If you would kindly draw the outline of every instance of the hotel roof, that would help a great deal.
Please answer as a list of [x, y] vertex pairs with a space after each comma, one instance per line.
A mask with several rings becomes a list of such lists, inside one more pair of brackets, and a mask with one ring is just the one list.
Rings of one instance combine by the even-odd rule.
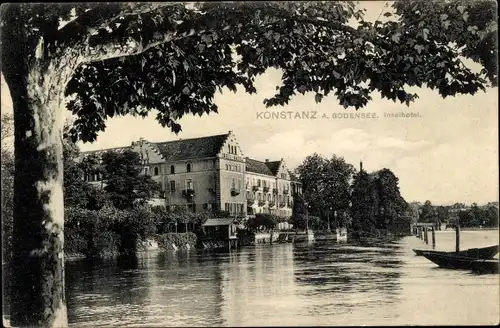
[[246, 171], [265, 175], [274, 176], [275, 176], [273, 173], [266, 164], [267, 163], [263, 162], [257, 160], [251, 159], [247, 157], [246, 160]]
[[215, 157], [220, 151], [229, 134], [224, 134], [222, 135], [217, 135], [197, 138], [187, 139], [157, 143], [155, 143], [164, 159], [167, 161], [174, 161], [198, 158]]

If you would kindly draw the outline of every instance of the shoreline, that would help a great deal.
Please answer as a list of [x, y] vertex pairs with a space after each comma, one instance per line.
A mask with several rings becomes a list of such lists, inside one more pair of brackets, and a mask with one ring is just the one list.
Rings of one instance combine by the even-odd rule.
[[[460, 228], [460, 231], [492, 231], [499, 230], [499, 228], [492, 227], [484, 228], [473, 227], [469, 227], [467, 228]], [[440, 231], [455, 231], [454, 228], [448, 228], [450, 229], [442, 230]]]

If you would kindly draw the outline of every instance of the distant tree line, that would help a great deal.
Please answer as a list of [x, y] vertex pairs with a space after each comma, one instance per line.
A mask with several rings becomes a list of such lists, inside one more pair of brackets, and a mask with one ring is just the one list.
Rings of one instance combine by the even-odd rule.
[[459, 223], [461, 227], [499, 227], [499, 214], [498, 203], [489, 203], [480, 207], [476, 202], [468, 206], [462, 203], [457, 203], [447, 206], [439, 205], [437, 206], [432, 204], [428, 199], [423, 205], [418, 204], [419, 212], [419, 222], [426, 222], [439, 224], [444, 223], [452, 227]]
[[379, 229], [386, 229], [399, 218], [410, 211], [410, 207], [401, 195], [396, 175], [389, 168], [384, 168], [378, 171], [369, 173], [361, 168], [358, 172], [354, 166], [346, 162], [344, 158], [333, 155], [330, 159], [315, 153], [307, 157], [295, 171], [302, 185], [303, 195], [295, 195], [292, 222], [299, 227], [304, 227], [307, 220], [310, 228], [313, 224], [317, 229], [326, 229], [330, 220], [330, 227], [349, 227], [355, 231], [373, 231]]

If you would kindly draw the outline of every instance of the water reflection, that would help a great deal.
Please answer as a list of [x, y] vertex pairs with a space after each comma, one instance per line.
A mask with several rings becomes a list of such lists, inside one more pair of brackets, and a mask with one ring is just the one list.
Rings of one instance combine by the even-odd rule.
[[[466, 271], [443, 270], [421, 257], [416, 257], [410, 249], [422, 246], [422, 241], [410, 236], [391, 243], [374, 242], [340, 244], [324, 242], [306, 246], [287, 244], [256, 246], [226, 253], [188, 252], [167, 253], [153, 252], [134, 258], [90, 262], [82, 261], [67, 264], [67, 295], [70, 326], [249, 326], [334, 325], [372, 325], [491, 324], [498, 322], [498, 308], [499, 298], [498, 275], [475, 276]], [[478, 244], [466, 238], [477, 238], [491, 244], [494, 237], [463, 233], [464, 244]], [[454, 241], [449, 235], [442, 235], [437, 241], [446, 248], [448, 240]]]

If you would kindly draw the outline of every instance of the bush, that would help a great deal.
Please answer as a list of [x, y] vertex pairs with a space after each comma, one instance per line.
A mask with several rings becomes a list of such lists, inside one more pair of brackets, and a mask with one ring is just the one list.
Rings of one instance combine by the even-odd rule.
[[267, 230], [274, 229], [281, 218], [275, 215], [271, 214], [261, 213], [255, 214], [255, 218], [250, 218], [248, 219], [246, 224], [248, 229], [252, 231], [263, 230], [261, 229]]
[[120, 236], [111, 230], [111, 226], [116, 214], [115, 209], [111, 208], [104, 208], [99, 211], [77, 208], [67, 208], [65, 211], [65, 251], [69, 256], [76, 255], [84, 255], [88, 257], [98, 256], [103, 257], [117, 254], [119, 247], [121, 243]]
[[197, 236], [191, 232], [187, 233], [170, 233], [155, 235], [155, 239], [158, 243], [159, 247], [164, 250], [174, 250], [173, 244], [179, 249], [185, 249], [188, 244], [193, 248], [196, 244], [197, 240]]
[[245, 229], [239, 229], [237, 230], [238, 244], [241, 246], [250, 246], [255, 244], [255, 232]]

